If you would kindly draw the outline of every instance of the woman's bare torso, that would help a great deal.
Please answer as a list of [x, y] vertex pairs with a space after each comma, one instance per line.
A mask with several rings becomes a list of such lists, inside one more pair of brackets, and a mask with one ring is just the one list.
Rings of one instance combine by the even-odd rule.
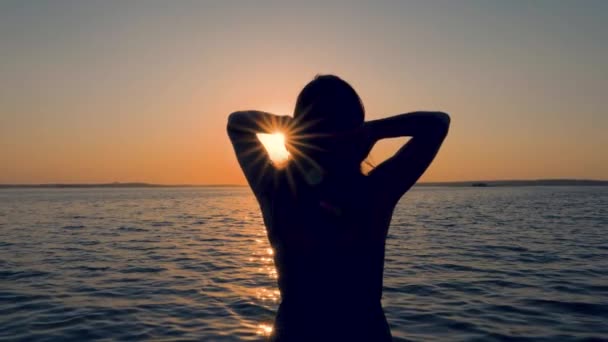
[[390, 333], [380, 302], [381, 298], [385, 240], [393, 209], [379, 205], [380, 200], [365, 176], [342, 177], [313, 188], [295, 176], [290, 182], [284, 174], [277, 178], [273, 189], [258, 196], [274, 255], [282, 301], [276, 319], [274, 336], [276, 340], [298, 340], [302, 339], [327, 340], [334, 338], [353, 340], [390, 340]]

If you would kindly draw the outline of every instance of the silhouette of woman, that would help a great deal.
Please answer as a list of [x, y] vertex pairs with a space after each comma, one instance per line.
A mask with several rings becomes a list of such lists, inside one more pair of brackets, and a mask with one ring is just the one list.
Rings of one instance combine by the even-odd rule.
[[[363, 105], [355, 90], [345, 81], [334, 75], [320, 75], [304, 87], [298, 97], [293, 118], [256, 111], [238, 111], [229, 116], [227, 129], [240, 165], [260, 205], [278, 273], [278, 283], [282, 300], [276, 316], [271, 341], [390, 341], [392, 336], [381, 305], [385, 242], [394, 207], [402, 196], [418, 179], [432, 162], [448, 131], [450, 120], [447, 114], [439, 112], [416, 112], [365, 122]], [[408, 135], [410, 140], [391, 157], [365, 175], [361, 170], [361, 164], [377, 140]], [[285, 132], [289, 159], [284, 165], [273, 164], [257, 137], [256, 133], [271, 133], [278, 130]]]

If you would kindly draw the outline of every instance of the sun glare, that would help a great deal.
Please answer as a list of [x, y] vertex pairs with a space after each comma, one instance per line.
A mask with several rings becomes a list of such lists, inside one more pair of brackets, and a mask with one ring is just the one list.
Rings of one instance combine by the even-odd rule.
[[286, 162], [289, 157], [289, 153], [286, 148], [285, 143], [285, 137], [284, 133], [278, 132], [271, 134], [266, 134], [260, 133], [256, 135], [265, 148], [271, 160], [276, 164], [282, 164]]

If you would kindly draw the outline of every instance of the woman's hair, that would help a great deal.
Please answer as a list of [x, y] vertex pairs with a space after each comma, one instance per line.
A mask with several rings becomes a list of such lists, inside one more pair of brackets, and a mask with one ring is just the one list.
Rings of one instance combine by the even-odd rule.
[[292, 140], [295, 150], [318, 163], [324, 170], [347, 169], [360, 169], [362, 160], [357, 158], [365, 156], [356, 156], [351, 153], [352, 147], [349, 143], [340, 140], [341, 137], [362, 127], [364, 123], [364, 107], [360, 98], [354, 89], [345, 81], [335, 75], [318, 75], [305, 86], [298, 96], [294, 112], [294, 118], [297, 134]]
[[359, 127], [363, 124], [365, 115], [362, 101], [354, 89], [345, 81], [334, 75], [318, 75], [304, 87], [298, 96], [294, 112], [294, 117], [299, 124], [303, 127], [305, 131], [312, 133], [325, 133], [329, 134], [347, 131], [355, 129]]

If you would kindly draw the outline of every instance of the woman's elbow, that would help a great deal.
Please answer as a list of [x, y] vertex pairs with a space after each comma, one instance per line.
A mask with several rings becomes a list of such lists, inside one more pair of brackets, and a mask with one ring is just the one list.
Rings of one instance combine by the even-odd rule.
[[444, 126], [449, 127], [451, 119], [449, 115], [450, 114], [448, 114], [444, 112], [436, 112], [435, 114], [437, 118]]
[[447, 135], [447, 133], [449, 129], [451, 121], [450, 115], [444, 112], [434, 112], [433, 114], [434, 120], [434, 130], [442, 135]]
[[239, 118], [242, 116], [242, 112], [240, 111], [237, 111], [230, 113], [227, 118], [227, 121], [229, 126], [240, 120]]
[[228, 115], [227, 122], [227, 130], [229, 133], [237, 129], [244, 124], [242, 124], [244, 114], [245, 113], [241, 111], [237, 111]]

